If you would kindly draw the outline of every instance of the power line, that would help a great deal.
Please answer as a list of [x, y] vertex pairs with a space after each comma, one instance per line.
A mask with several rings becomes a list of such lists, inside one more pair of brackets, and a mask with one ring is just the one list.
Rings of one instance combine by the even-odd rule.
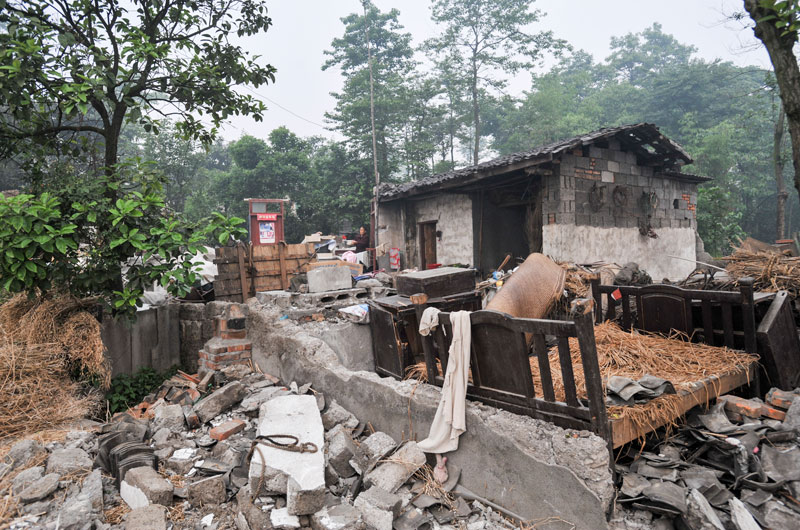
[[268, 97], [253, 90], [245, 85], [241, 86], [253, 94], [268, 101], [281, 109], [298, 118], [311, 124], [319, 127], [323, 129], [328, 130], [326, 126], [323, 125], [306, 118], [294, 112]]

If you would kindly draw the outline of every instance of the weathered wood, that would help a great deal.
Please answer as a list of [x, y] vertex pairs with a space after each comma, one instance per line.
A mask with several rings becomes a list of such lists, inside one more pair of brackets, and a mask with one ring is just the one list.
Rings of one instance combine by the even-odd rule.
[[546, 401], [555, 402], [555, 396], [549, 359], [549, 353], [547, 349], [544, 334], [538, 333], [533, 335], [533, 348], [534, 354], [537, 358], [541, 381], [542, 391], [542, 396]]
[[790, 299], [786, 291], [779, 291], [771, 304], [769, 309], [759, 325], [757, 330], [758, 350], [769, 381], [769, 385], [788, 391], [800, 386], [800, 340], [797, 335]]
[[370, 314], [370, 325], [376, 369], [378, 374], [399, 378], [403, 377], [402, 351], [393, 315], [369, 300]]
[[[279, 259], [279, 251], [276, 245], [258, 245], [253, 247], [253, 258], [254, 262], [271, 261]], [[314, 250], [312, 242], [305, 244], [292, 244], [286, 245], [286, 252], [285, 257], [290, 259], [295, 258], [307, 259], [313, 255]], [[214, 261], [216, 264], [235, 263], [239, 260], [236, 252], [235, 247], [217, 247]]]
[[287, 268], [286, 261], [286, 243], [282, 241], [278, 243], [279, 255], [280, 272], [281, 280], [281, 288], [285, 290], [288, 288]]
[[579, 345], [588, 401], [594, 431], [608, 441], [610, 435], [605, 400], [605, 394], [602, 387], [602, 376], [600, 372], [593, 326], [591, 318], [592, 300], [580, 299], [573, 302], [571, 308], [571, 317], [575, 323], [576, 333]]
[[[752, 366], [749, 370], [742, 369], [736, 372], [718, 377], [712, 377], [700, 382], [696, 383], [692, 389], [679, 391], [680, 400], [675, 405], [675, 411], [682, 414], [697, 405], [705, 406], [718, 395], [724, 394], [744, 385], [753, 380], [754, 370]], [[669, 421], [657, 420], [650, 423], [644, 428], [638, 428], [630, 418], [622, 418], [611, 421], [612, 445], [616, 448], [644, 436], [649, 432], [665, 425]]]
[[453, 267], [443, 267], [437, 269], [415, 272], [396, 276], [395, 283], [398, 294], [409, 296], [413, 294], [426, 293], [431, 299], [475, 290], [474, 274], [472, 270]]
[[239, 242], [237, 245], [237, 251], [239, 275], [241, 290], [241, 302], [245, 302], [248, 293], [247, 284], [248, 283], [247, 272], [245, 268], [245, 256], [246, 250], [243, 243]]

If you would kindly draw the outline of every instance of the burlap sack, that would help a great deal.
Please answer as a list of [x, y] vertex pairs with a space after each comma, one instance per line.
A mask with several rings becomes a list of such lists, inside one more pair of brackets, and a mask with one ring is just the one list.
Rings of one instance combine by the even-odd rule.
[[534, 252], [527, 258], [487, 305], [486, 309], [503, 312], [515, 317], [526, 318], [543, 318], [562, 295], [566, 276], [565, 270], [545, 255]]

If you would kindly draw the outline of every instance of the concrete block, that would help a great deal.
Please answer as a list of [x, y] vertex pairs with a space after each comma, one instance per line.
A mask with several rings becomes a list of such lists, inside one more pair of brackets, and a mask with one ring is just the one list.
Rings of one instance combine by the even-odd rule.
[[326, 411], [322, 415], [322, 423], [325, 429], [326, 430], [330, 430], [337, 425], [341, 424], [348, 429], [355, 429], [358, 425], [358, 419], [351, 413], [342, 407], [334, 400], [332, 400]]
[[372, 465], [385, 456], [398, 445], [393, 438], [386, 433], [378, 431], [366, 438], [358, 447], [353, 458], [350, 463], [359, 474], [366, 472]]
[[279, 509], [272, 509], [270, 516], [270, 520], [273, 528], [277, 530], [291, 530], [299, 528], [301, 525], [298, 516], [288, 513], [288, 508], [283, 508]]
[[244, 397], [247, 391], [244, 385], [238, 381], [234, 381], [217, 390], [194, 405], [194, 410], [201, 421], [204, 423], [209, 421], [220, 414], [230, 409]]
[[188, 501], [194, 506], [217, 505], [225, 502], [227, 497], [224, 480], [222, 475], [217, 475], [191, 483], [188, 487]]
[[401, 448], [385, 462], [380, 464], [366, 475], [365, 482], [368, 486], [377, 486], [392, 493], [405, 483], [426, 461], [425, 455], [415, 442], [412, 441], [407, 443]]
[[125, 518], [124, 530], [166, 530], [166, 507], [157, 505], [148, 505], [148, 506], [137, 508], [128, 513]]
[[158, 408], [155, 414], [154, 421], [154, 429], [160, 429], [165, 428], [173, 432], [180, 432], [183, 428], [185, 420], [182, 405], [176, 404], [174, 405], [166, 405]]
[[[126, 473], [122, 485], [126, 485], [129, 487], [125, 488], [129, 493], [129, 499], [124, 494], [123, 499], [128, 503], [131, 508], [135, 508], [149, 504], [157, 504], [165, 506], [171, 505], [173, 494], [173, 484], [148, 465], [131, 469]], [[142, 498], [136, 490], [143, 494], [146, 500], [146, 504], [142, 504]], [[129, 500], [134, 501], [132, 505]], [[123, 487], [121, 485], [121, 495]]]
[[21, 502], [27, 504], [43, 500], [57, 490], [61, 476], [56, 473], [50, 473], [34, 481], [27, 486], [19, 493], [18, 497]]
[[312, 530], [366, 530], [366, 523], [362, 520], [361, 511], [347, 504], [342, 504], [330, 507], [326, 507], [311, 516], [311, 526]]
[[340, 477], [347, 478], [354, 475], [355, 471], [349, 462], [353, 457], [356, 450], [355, 445], [349, 432], [341, 425], [338, 425], [325, 437], [328, 439], [327, 448], [328, 463]]
[[391, 493], [376, 486], [373, 486], [360, 494], [356, 502], [367, 503], [382, 510], [388, 511], [397, 516], [401, 508], [402, 502], [402, 498], [395, 493]]
[[61, 475], [66, 475], [70, 473], [91, 470], [93, 466], [93, 462], [86, 451], [76, 448], [70, 448], [66, 449], [58, 449], [53, 452], [48, 459], [46, 470], [48, 474], [53, 473], [57, 473]]
[[310, 293], [316, 293], [335, 290], [350, 289], [352, 286], [352, 278], [349, 267], [321, 267], [316, 269], [311, 270], [307, 273], [309, 290]]
[[355, 500], [354, 505], [361, 513], [363, 519], [369, 527], [378, 530], [392, 530], [394, 515], [389, 511], [381, 509], [367, 502], [362, 500], [363, 494]]
[[310, 395], [288, 395], [273, 398], [260, 407], [258, 435], [287, 434], [297, 436], [301, 443], [312, 443], [319, 449], [314, 453], [289, 452], [259, 443], [251, 461], [249, 475], [251, 484], [258, 484], [263, 474], [264, 480], [264, 491], [257, 493], [287, 493], [287, 507], [290, 513], [297, 515], [314, 513], [320, 510], [324, 502], [325, 479], [324, 474], [325, 463], [324, 452], [324, 432], [315, 397]]

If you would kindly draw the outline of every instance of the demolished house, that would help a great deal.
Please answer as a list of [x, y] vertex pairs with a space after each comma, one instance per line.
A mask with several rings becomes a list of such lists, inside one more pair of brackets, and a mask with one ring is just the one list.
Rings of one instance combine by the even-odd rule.
[[497, 267], [508, 253], [521, 260], [537, 251], [559, 260], [588, 263], [612, 259], [619, 263], [636, 262], [655, 278], [683, 279], [693, 270], [695, 257], [697, 185], [710, 179], [679, 171], [693, 160], [682, 147], [660, 133], [655, 125], [644, 123], [603, 129], [461, 169], [398, 185], [384, 184], [381, 189], [379, 243], [403, 250], [407, 266], [423, 269], [435, 263], [468, 265], [484, 273]]

